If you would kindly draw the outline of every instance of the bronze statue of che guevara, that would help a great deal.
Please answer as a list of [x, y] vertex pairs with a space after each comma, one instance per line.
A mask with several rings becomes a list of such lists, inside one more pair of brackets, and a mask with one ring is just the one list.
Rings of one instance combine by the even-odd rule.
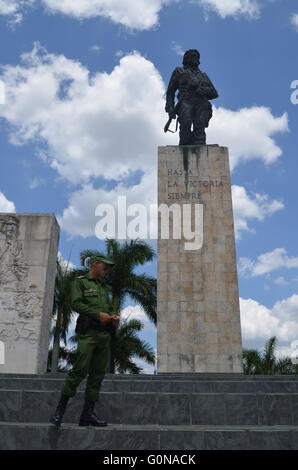
[[[218, 97], [218, 94], [209, 77], [199, 69], [200, 59], [200, 54], [196, 49], [192, 49], [185, 52], [183, 59], [183, 67], [177, 67], [172, 74], [168, 87], [166, 97], [166, 105], [165, 109], [169, 116], [169, 120], [164, 129], [165, 133], [168, 130], [171, 120], [176, 118], [176, 114], [180, 125], [180, 140], [179, 145], [206, 145], [206, 137], [205, 128], [208, 127], [212, 114], [212, 107], [209, 101]], [[178, 89], [178, 101], [175, 106], [175, 94]]]

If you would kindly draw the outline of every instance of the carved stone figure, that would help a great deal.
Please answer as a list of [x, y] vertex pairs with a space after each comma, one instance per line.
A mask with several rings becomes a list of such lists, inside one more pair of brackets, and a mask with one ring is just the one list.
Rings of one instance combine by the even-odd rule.
[[59, 238], [59, 227], [53, 214], [32, 214], [0, 213], [0, 341], [3, 345], [6, 362], [0, 363], [0, 373], [42, 373], [46, 372], [55, 283], [56, 263]]
[[17, 240], [19, 225], [19, 219], [15, 216], [10, 216], [0, 219], [0, 232], [1, 236], [0, 241], [0, 311], [8, 313], [5, 317], [0, 319], [0, 339], [4, 341], [16, 341], [20, 339], [27, 340], [32, 343], [37, 341], [34, 334], [34, 329], [28, 330], [27, 323], [21, 320], [21, 318], [30, 319], [41, 315], [42, 309], [41, 297], [38, 293], [34, 293], [26, 289], [26, 280], [29, 268], [25, 263], [22, 244]]
[[18, 226], [19, 222], [17, 217], [11, 216], [10, 217], [0, 222], [0, 230], [1, 234], [0, 245], [0, 286], [3, 285], [8, 288], [8, 286], [16, 290], [24, 290], [24, 278], [26, 277], [28, 270], [24, 263], [23, 249], [21, 243], [17, 240]]
[[[169, 115], [169, 119], [164, 129], [166, 133], [171, 122], [178, 115], [177, 125], [180, 124], [180, 140], [179, 145], [206, 145], [206, 137], [205, 128], [207, 128], [212, 115], [212, 107], [209, 101], [218, 97], [217, 92], [208, 76], [199, 69], [200, 59], [200, 54], [196, 49], [192, 49], [185, 52], [183, 59], [183, 67], [177, 67], [172, 74], [167, 91], [166, 98], [166, 105], [165, 110]], [[178, 89], [178, 101], [175, 106], [175, 94]]]

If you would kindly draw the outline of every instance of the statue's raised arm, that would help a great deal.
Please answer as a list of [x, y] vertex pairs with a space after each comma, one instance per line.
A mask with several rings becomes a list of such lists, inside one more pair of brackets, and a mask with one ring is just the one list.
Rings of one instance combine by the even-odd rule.
[[[165, 111], [169, 114], [169, 119], [164, 131], [168, 130], [168, 124], [170, 120], [175, 119], [177, 115], [180, 126], [180, 140], [179, 145], [206, 145], [206, 137], [205, 128], [207, 128], [212, 115], [212, 107], [209, 101], [218, 97], [217, 91], [208, 76], [199, 69], [200, 59], [200, 54], [197, 50], [193, 49], [185, 52], [183, 59], [183, 67], [177, 67], [172, 74], [168, 87], [166, 97], [166, 104]], [[178, 90], [177, 103], [175, 103], [175, 97]]]

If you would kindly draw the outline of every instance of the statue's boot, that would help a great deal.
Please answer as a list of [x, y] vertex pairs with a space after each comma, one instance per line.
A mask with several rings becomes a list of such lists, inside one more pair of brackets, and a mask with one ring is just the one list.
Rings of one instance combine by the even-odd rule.
[[98, 427], [107, 426], [108, 423], [104, 420], [100, 418], [94, 413], [94, 409], [95, 403], [94, 401], [85, 400], [84, 407], [82, 413], [80, 417], [79, 426], [89, 426], [89, 425]]
[[62, 424], [61, 423], [68, 401], [70, 397], [66, 396], [62, 394], [59, 402], [55, 412], [51, 417], [49, 421], [53, 424], [58, 427]]

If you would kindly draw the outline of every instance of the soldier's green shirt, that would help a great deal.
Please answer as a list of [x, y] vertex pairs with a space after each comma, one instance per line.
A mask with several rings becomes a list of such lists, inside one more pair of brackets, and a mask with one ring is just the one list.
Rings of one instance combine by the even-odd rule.
[[96, 279], [89, 274], [79, 276], [73, 281], [72, 288], [72, 298], [71, 305], [73, 310], [79, 314], [86, 315], [98, 320], [98, 314], [101, 312], [107, 313], [111, 315], [113, 314], [109, 297], [109, 289], [104, 279], [100, 278]]

